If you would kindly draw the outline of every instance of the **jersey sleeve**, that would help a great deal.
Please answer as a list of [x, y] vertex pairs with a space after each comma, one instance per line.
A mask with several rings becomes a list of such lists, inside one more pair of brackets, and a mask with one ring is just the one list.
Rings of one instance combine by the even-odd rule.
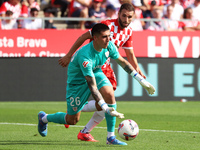
[[119, 54], [118, 49], [113, 42], [110, 41], [108, 47], [107, 48], [109, 52], [109, 57], [113, 59], [115, 59], [119, 58]]
[[87, 76], [94, 77], [94, 75], [92, 67], [92, 61], [87, 57], [83, 55], [80, 55], [79, 60], [78, 58], [78, 63], [82, 72], [84, 76]]
[[100, 22], [103, 24], [104, 24], [108, 26], [109, 25], [109, 21], [108, 20], [104, 20]]
[[[133, 34], [131, 34], [129, 38], [124, 44], [123, 46], [122, 44], [122, 48], [125, 49], [133, 49]], [[130, 32], [132, 32], [131, 30]]]

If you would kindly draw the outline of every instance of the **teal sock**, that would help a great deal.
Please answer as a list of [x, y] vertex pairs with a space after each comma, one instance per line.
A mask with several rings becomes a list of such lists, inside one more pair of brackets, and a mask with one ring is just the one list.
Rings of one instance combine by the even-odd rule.
[[47, 117], [48, 122], [52, 122], [62, 124], [66, 124], [65, 118], [66, 114], [67, 113], [60, 112], [59, 112], [52, 114], [48, 114]]
[[[105, 112], [105, 116], [107, 124], [107, 131], [110, 132], [114, 132], [115, 131], [116, 117], [111, 116], [106, 113]], [[116, 103], [114, 104], [108, 104], [109, 107], [114, 107], [116, 111], [117, 106]]]

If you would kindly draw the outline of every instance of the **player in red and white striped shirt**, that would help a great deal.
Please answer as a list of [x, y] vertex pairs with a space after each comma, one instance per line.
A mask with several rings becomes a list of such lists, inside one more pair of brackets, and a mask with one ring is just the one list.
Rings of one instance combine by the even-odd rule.
[[[125, 51], [129, 61], [133, 63], [132, 64], [135, 68], [137, 65], [138, 64], [134, 61], [137, 61], [134, 55], [133, 50], [133, 30], [131, 27], [130, 23], [123, 25], [124, 24], [120, 21], [117, 21], [120, 19], [114, 19], [110, 20], [102, 21], [101, 23], [105, 24], [110, 28], [111, 38], [110, 40], [119, 48], [120, 47], [122, 47]], [[113, 86], [113, 89], [116, 90], [117, 83], [116, 80], [114, 73], [110, 65], [110, 59], [108, 59], [102, 68], [102, 70], [107, 77], [109, 79]], [[137, 71], [139, 71], [140, 73], [139, 66]], [[122, 26], [119, 25], [122, 24]], [[133, 61], [135, 62], [132, 62]]]
[[[121, 5], [118, 15], [118, 17], [119, 18], [110, 20], [102, 21], [102, 23], [106, 24], [110, 28], [111, 38], [110, 40], [113, 41], [118, 48], [121, 47], [124, 49], [128, 60], [131, 64], [136, 70], [139, 74], [146, 78], [146, 77], [141, 71], [138, 65], [138, 63], [133, 50], [133, 30], [130, 25], [134, 17], [134, 12], [135, 14], [134, 7], [130, 4], [126, 3]], [[93, 116], [84, 129], [80, 131], [78, 135], [78, 139], [86, 141], [96, 141], [92, 136], [90, 133], [91, 130], [102, 121], [105, 117], [105, 113], [101, 111], [99, 112], [95, 112]], [[92, 37], [90, 33], [90, 30], [79, 37], [75, 43], [73, 45], [68, 53], [63, 57], [59, 60], [59, 64], [64, 67], [68, 65], [73, 54], [84, 42], [84, 41], [88, 39], [92, 39]], [[102, 68], [102, 70], [107, 77], [110, 81], [113, 86], [113, 88], [115, 91], [117, 83], [113, 70], [110, 66], [110, 61], [109, 58]], [[84, 112], [95, 111], [96, 111], [96, 107], [91, 107], [94, 106], [95, 101], [91, 100], [88, 104], [85, 105], [82, 111]], [[108, 137], [113, 136], [113, 132], [108, 133]]]

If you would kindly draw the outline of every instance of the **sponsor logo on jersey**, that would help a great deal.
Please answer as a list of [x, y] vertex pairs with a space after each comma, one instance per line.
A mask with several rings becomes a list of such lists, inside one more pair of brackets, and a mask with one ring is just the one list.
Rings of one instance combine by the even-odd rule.
[[103, 65], [97, 65], [97, 66], [92, 69], [94, 70], [98, 68], [102, 68]]
[[83, 65], [84, 68], [86, 68], [89, 62], [85, 61], [84, 61], [82, 65]]
[[77, 107], [73, 107], [73, 110], [76, 112], [77, 111]]
[[109, 53], [109, 51], [107, 51], [106, 53], [105, 51], [105, 55], [108, 59]]

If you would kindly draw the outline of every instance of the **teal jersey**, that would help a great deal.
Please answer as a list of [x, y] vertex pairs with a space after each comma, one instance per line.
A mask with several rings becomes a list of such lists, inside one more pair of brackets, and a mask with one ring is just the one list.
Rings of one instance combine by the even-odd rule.
[[93, 41], [79, 49], [73, 56], [70, 63], [69, 62], [68, 71], [68, 76], [67, 83], [70, 84], [82, 84], [86, 82], [85, 76], [95, 77], [94, 76], [94, 72], [100, 69], [109, 57], [112, 59], [116, 59], [119, 58], [119, 53], [117, 48], [114, 44], [113, 42], [109, 41], [108, 47], [100, 52], [96, 51], [93, 46]]

